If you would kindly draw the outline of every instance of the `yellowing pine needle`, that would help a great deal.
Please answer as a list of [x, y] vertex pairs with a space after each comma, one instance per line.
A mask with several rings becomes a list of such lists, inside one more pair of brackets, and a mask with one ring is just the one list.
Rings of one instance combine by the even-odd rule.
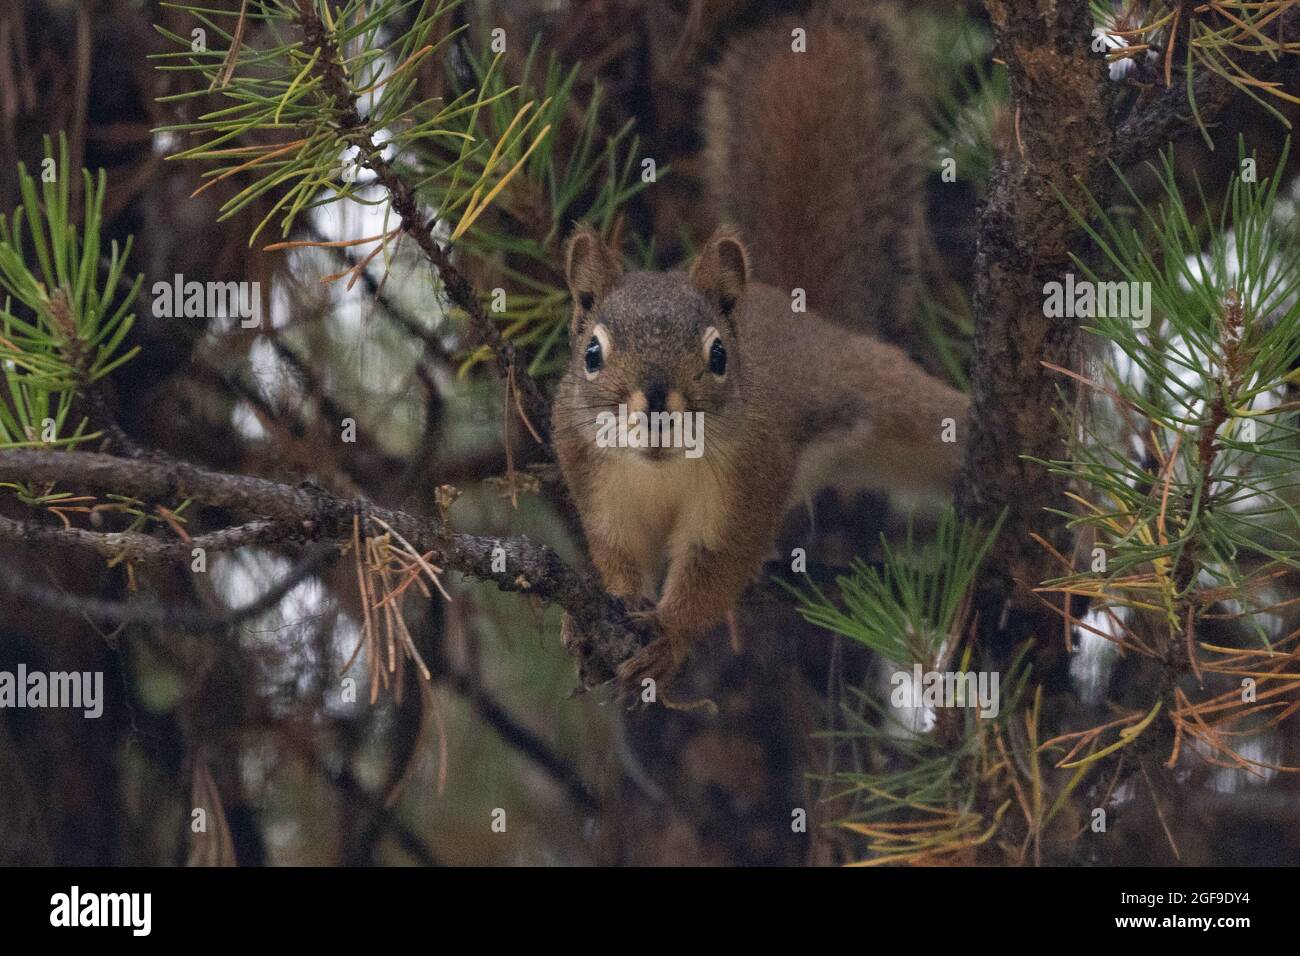
[[299, 139], [264, 153], [245, 163], [231, 169], [210, 180], [195, 190], [189, 198], [195, 198], [209, 188], [224, 180], [241, 172], [256, 166], [267, 160], [296, 151], [307, 143], [307, 139]]
[[279, 124], [282, 112], [300, 83], [315, 64], [319, 56], [320, 50], [316, 49], [312, 54], [305, 66], [293, 80], [278, 104], [274, 117], [273, 122]]
[[433, 45], [426, 45], [393, 70], [381, 80], [367, 88], [357, 91], [358, 96], [369, 94], [377, 90], [395, 78], [402, 72], [419, 61], [433, 50]]
[[391, 238], [401, 231], [400, 226], [390, 231], [373, 236], [347, 240], [323, 241], [304, 240], [277, 242], [263, 246], [263, 251], [278, 251], [301, 248], [345, 248], [374, 242]]
[[1082, 759], [1069, 763], [1064, 763], [1057, 765], [1062, 769], [1072, 769], [1076, 767], [1087, 766], [1134, 742], [1137, 738], [1150, 724], [1163, 707], [1163, 701], [1158, 701], [1147, 715], [1138, 724], [1119, 730], [1121, 739]]

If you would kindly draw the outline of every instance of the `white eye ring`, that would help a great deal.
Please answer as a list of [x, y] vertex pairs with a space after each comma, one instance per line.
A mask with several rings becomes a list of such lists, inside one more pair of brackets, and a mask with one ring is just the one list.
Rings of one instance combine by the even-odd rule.
[[[589, 380], [593, 380], [598, 377], [605, 364], [608, 360], [612, 350], [612, 343], [606, 326], [602, 323], [597, 323], [592, 330], [592, 336], [600, 346], [601, 364], [594, 370], [588, 369], [584, 363], [584, 375]], [[590, 339], [584, 348], [584, 352], [590, 343]]]
[[708, 361], [713, 341], [721, 337], [719, 332], [716, 327], [710, 326], [705, 331], [703, 335], [703, 352], [706, 362]]

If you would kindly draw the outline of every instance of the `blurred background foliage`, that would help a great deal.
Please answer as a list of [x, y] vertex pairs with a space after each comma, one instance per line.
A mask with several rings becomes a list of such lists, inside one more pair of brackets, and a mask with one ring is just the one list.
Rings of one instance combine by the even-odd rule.
[[[875, 596], [868, 618], [888, 621], [890, 585], [954, 568], [925, 660], [970, 661], [965, 601], [982, 537], [945, 520], [917, 530], [954, 547], [889, 550], [881, 541], [911, 539], [911, 525], [883, 501], [821, 499], [813, 523], [785, 529], [825, 566], [812, 575], [826, 591], [798, 609], [777, 589], [743, 610], [739, 652], [716, 637], [693, 656], [689, 688], [720, 711], [628, 714], [595, 695], [570, 696], [574, 665], [559, 645], [558, 613], [486, 587], [445, 580], [453, 599], [411, 597], [405, 617], [434, 679], [424, 684], [412, 667], [371, 706], [366, 658], [352, 665], [358, 700], [340, 698], [340, 674], [361, 639], [362, 608], [350, 559], [302, 582], [273, 610], [215, 637], [135, 624], [113, 631], [0, 594], [0, 666], [105, 671], [108, 703], [98, 722], [52, 710], [0, 714], [0, 863], [835, 863], [877, 857], [923, 861], [1284, 863], [1300, 852], [1296, 777], [1201, 766], [1144, 794], [1091, 792], [1081, 773], [1048, 769], [1046, 714], [1059, 735], [1102, 723], [1148, 679], [1081, 632], [1066, 686], [1045, 685], [1017, 663], [1000, 722], [943, 727], [928, 737], [891, 727], [881, 712], [882, 651], [834, 609], [857, 588]], [[580, 563], [574, 520], [527, 434], [505, 422], [502, 387], [410, 241], [396, 235], [382, 182], [356, 166], [356, 138], [318, 123], [312, 56], [285, 28], [292, 4], [255, 4], [241, 41], [245, 62], [226, 72], [241, 0], [210, 0], [198, 9], [150, 0], [14, 0], [0, 15], [0, 213], [38, 205], [18, 171], [58, 152], [62, 177], [51, 223], [93, 224], [104, 302], [124, 302], [137, 274], [145, 291], [104, 335], [125, 337], [81, 371], [104, 376], [103, 398], [128, 441], [222, 470], [302, 481], [431, 515], [440, 484], [463, 491], [450, 513], [457, 530], [546, 541]], [[573, 220], [588, 219], [640, 266], [675, 267], [715, 224], [701, 182], [699, 95], [727, 38], [806, 3], [775, 0], [355, 0], [331, 4], [366, 130], [439, 225], [488, 314], [544, 383], [564, 364], [567, 305], [556, 253]], [[935, 1], [908, 5], [908, 48], [926, 64], [933, 141], [926, 285], [913, 351], [960, 385], [968, 381], [975, 210], [1001, 154], [1017, 147], [1007, 84], [977, 4]], [[159, 566], [133, 568], [1, 543], [0, 556], [40, 582], [113, 599], [135, 592], [215, 608], [243, 605], [295, 563], [270, 548], [213, 555], [208, 576]], [[1256, 96], [1159, 167], [1127, 170], [1134, 200], [1168, 202], [1170, 185], [1207, 192], [1185, 215], [1212, 218], [1237, 167], [1237, 137], [1295, 209], [1290, 170], [1275, 170], [1294, 105], [1285, 96]], [[179, 274], [192, 281], [259, 281], [268, 322], [249, 330], [232, 315], [180, 320], [155, 314], [149, 290]], [[32, 420], [57, 407], [60, 438], [94, 434], [97, 410], [70, 402], [61, 370], [35, 366], [52, 406], [10, 403]], [[1107, 840], [1082, 841], [1064, 825], [1104, 798], [1120, 808]], [[1164, 68], [1141, 49], [1133, 72], [1111, 70], [1127, 96], [1151, 95]], [[1273, 764], [1300, 765], [1295, 729], [1256, 740]], [[6, 338], [44, 307], [10, 280]], [[1206, 28], [1192, 54], [1212, 67], [1241, 37]], [[159, 516], [130, 501], [94, 517], [119, 530]], [[1133, 27], [1156, 50], [1169, 14], [1149, 6]], [[0, 439], [10, 448], [31, 440], [18, 414], [0, 418]], [[27, 504], [0, 500], [0, 516], [22, 517], [53, 504], [26, 490]], [[191, 532], [226, 518], [170, 503]], [[918, 812], [939, 820], [922, 831], [890, 829]], [[196, 805], [221, 825], [189, 832]], [[929, 607], [893, 608], [919, 627]], [[795, 808], [808, 810], [808, 833], [791, 831]], [[192, 49], [195, 24], [205, 28], [210, 53]], [[60, 356], [56, 337], [25, 344]], [[345, 419], [356, 421], [356, 442], [339, 441]], [[506, 832], [491, 829], [495, 809], [506, 811]]]

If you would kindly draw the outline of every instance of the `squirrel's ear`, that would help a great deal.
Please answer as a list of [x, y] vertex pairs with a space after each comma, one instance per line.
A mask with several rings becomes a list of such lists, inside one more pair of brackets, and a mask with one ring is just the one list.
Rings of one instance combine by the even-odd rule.
[[621, 276], [622, 271], [618, 256], [604, 243], [592, 227], [584, 223], [579, 225], [566, 243], [564, 250], [564, 259], [566, 279], [574, 301], [575, 309], [583, 313], [587, 312], [617, 284]]
[[690, 281], [716, 304], [724, 314], [730, 315], [745, 288], [749, 274], [749, 259], [747, 250], [736, 231], [726, 226], [719, 228], [704, 246], [690, 270]]

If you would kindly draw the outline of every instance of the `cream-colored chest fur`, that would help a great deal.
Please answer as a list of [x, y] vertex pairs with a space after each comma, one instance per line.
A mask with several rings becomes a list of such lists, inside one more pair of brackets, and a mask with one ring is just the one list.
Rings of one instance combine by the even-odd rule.
[[629, 555], [641, 571], [643, 596], [654, 599], [667, 564], [685, 559], [693, 548], [715, 549], [721, 545], [724, 526], [731, 508], [706, 459], [673, 459], [650, 463], [629, 449], [609, 449], [599, 464], [592, 509], [588, 517], [589, 530]]

